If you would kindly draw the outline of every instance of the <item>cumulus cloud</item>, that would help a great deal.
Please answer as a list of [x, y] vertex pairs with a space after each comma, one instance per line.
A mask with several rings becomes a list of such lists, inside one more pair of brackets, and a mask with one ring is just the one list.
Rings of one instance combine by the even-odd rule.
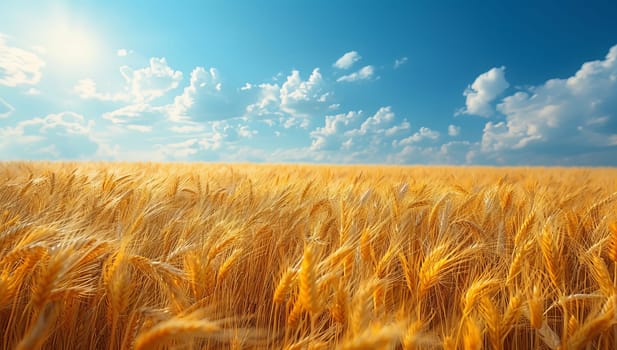
[[[253, 119], [267, 121], [285, 128], [299, 127], [306, 128], [310, 125], [310, 118], [327, 111], [334, 93], [324, 90], [324, 80], [319, 69], [315, 68], [305, 81], [298, 70], [294, 70], [280, 83], [246, 84], [240, 88], [225, 91], [217, 68], [196, 67], [190, 74], [190, 81], [180, 94], [175, 96], [172, 103], [158, 104], [154, 100], [178, 86], [183, 73], [171, 69], [164, 58], [151, 58], [149, 66], [138, 70], [122, 67], [121, 71], [127, 82], [124, 92], [110, 93], [99, 91], [95, 82], [90, 79], [80, 80], [72, 90], [82, 98], [105, 101], [128, 102], [128, 104], [102, 115], [103, 119], [109, 120], [118, 127], [140, 132], [149, 132], [153, 130], [153, 124], [165, 121], [174, 125], [165, 125], [166, 129], [174, 133], [183, 134], [200, 132], [203, 128], [203, 123], [235, 119]], [[246, 139], [255, 135], [254, 130], [239, 129], [238, 135]]]
[[20, 85], [33, 85], [38, 84], [42, 76], [41, 70], [45, 66], [45, 62], [38, 56], [34, 53], [17, 47], [10, 46], [8, 42], [8, 37], [0, 33], [0, 85], [12, 87]]
[[384, 131], [385, 132], [384, 126], [388, 125], [392, 121], [394, 120], [395, 115], [392, 111], [390, 106], [385, 107], [381, 107], [374, 115], [369, 117], [362, 123], [358, 129], [348, 131], [347, 134], [352, 136], [359, 135], [364, 135], [368, 133]]
[[192, 71], [189, 85], [185, 87], [181, 95], [175, 97], [173, 103], [166, 107], [169, 121], [186, 123], [216, 121], [220, 121], [251, 116], [271, 115], [281, 109], [280, 87], [276, 84], [264, 84], [254, 85], [247, 82], [243, 87], [234, 89], [224, 88], [220, 74], [216, 68], [197, 67]]
[[307, 79], [303, 79], [299, 71], [293, 69], [281, 85], [274, 83], [264, 83], [252, 88], [256, 101], [249, 103], [245, 110], [245, 118], [258, 118], [282, 125], [285, 128], [299, 127], [306, 128], [310, 125], [310, 120], [316, 116], [325, 114], [329, 111], [329, 107], [333, 105], [330, 101], [333, 95], [332, 91], [326, 91], [326, 85], [319, 69], [315, 68]]
[[206, 69], [203, 67], [196, 67], [191, 73], [190, 82], [181, 95], [175, 97], [174, 101], [169, 110], [169, 116], [172, 121], [191, 120], [191, 113], [194, 117], [198, 114], [209, 119], [223, 119], [229, 115], [224, 115], [225, 103], [222, 107], [220, 101], [222, 86], [220, 80], [218, 71], [214, 68]]
[[224, 139], [225, 139], [226, 135], [221, 132], [215, 130], [215, 131], [209, 134], [205, 137], [202, 137], [197, 143], [201, 149], [206, 151], [217, 150], [221, 148]]
[[7, 102], [4, 99], [0, 98], [0, 119], [8, 117], [14, 110], [14, 107], [12, 106]]
[[539, 86], [534, 86], [504, 98], [496, 109], [506, 117], [504, 121], [488, 122], [483, 130], [482, 145], [482, 152], [495, 152], [505, 162], [512, 160], [515, 155], [525, 150], [533, 151], [535, 155], [552, 155], [557, 159], [568, 157], [573, 160], [577, 155], [601, 152], [607, 153], [612, 160], [612, 164], [616, 163], [617, 145], [617, 45], [611, 48], [604, 59], [584, 63], [574, 75], [566, 79], [552, 79]]
[[[214, 68], [197, 67], [191, 73], [189, 83], [183, 90], [181, 94], [175, 96], [171, 103], [157, 105], [148, 98], [144, 100], [130, 93], [130, 104], [110, 112], [104, 113], [102, 117], [121, 127], [138, 132], [149, 132], [153, 130], [153, 124], [161, 124], [166, 123], [165, 128], [174, 133], [184, 134], [198, 132], [203, 129], [202, 123], [243, 117], [245, 107], [248, 103], [247, 96], [256, 94], [250, 91], [237, 90], [224, 93], [218, 71]], [[81, 81], [76, 90], [80, 92], [85, 96], [95, 96], [101, 99], [111, 100], [112, 96], [107, 96], [97, 92], [94, 85], [87, 81]], [[117, 100], [121, 99], [122, 95], [118, 95]], [[173, 73], [165, 76], [172, 77]], [[144, 92], [141, 88], [136, 90]], [[168, 73], [172, 72], [164, 69]], [[173, 80], [167, 80], [168, 83]]]
[[396, 69], [403, 65], [407, 63], [408, 59], [408, 57], [403, 57], [395, 59], [393, 68]]
[[252, 138], [253, 136], [258, 134], [258, 131], [254, 130], [251, 130], [248, 125], [240, 125], [236, 130], [237, 134], [239, 137], [248, 138]]
[[463, 94], [466, 98], [466, 107], [459, 111], [460, 114], [464, 114], [475, 115], [485, 117], [491, 117], [494, 113], [494, 109], [491, 103], [509, 87], [509, 83], [505, 80], [505, 67], [493, 68], [486, 72], [479, 75], [471, 85], [467, 87]]
[[[211, 116], [220, 117], [221, 111], [229, 110], [230, 101], [221, 102], [220, 94], [222, 86], [215, 68], [207, 69], [197, 66], [191, 73], [191, 78], [188, 86], [184, 88], [183, 92], [175, 97], [172, 103], [156, 105], [154, 100], [177, 88], [182, 78], [182, 73], [169, 67], [164, 58], [151, 58], [148, 67], [134, 70], [125, 66], [121, 68], [121, 72], [125, 79], [127, 84], [123, 92], [110, 93], [98, 91], [96, 83], [90, 79], [80, 80], [72, 90], [82, 98], [118, 102], [128, 102], [129, 104], [102, 114], [102, 118], [110, 121], [117, 126], [130, 130], [142, 133], [152, 132], [155, 125], [166, 121], [177, 124], [172, 126], [167, 126], [168, 130], [179, 133], [197, 132], [201, 129], [194, 123], [193, 119], [199, 116], [205, 119], [216, 119]], [[237, 115], [242, 115], [242, 107], [237, 107]]]
[[301, 79], [299, 71], [293, 70], [281, 87], [280, 92], [281, 109], [286, 112], [292, 114], [305, 114], [310, 113], [311, 109], [316, 103], [320, 104], [327, 101], [327, 95], [322, 94], [322, 88], [323, 78], [318, 68], [315, 68], [306, 82]]
[[[172, 160], [180, 159], [187, 160], [203, 159], [205, 157], [216, 158], [212, 152], [215, 151], [220, 150], [227, 136], [224, 132], [218, 131], [215, 126], [212, 130], [198, 137], [194, 137], [178, 142], [154, 145], [158, 153], [163, 155], [165, 159]], [[224, 122], [220, 122], [225, 125], [224, 129], [229, 129], [229, 126]]]
[[440, 146], [435, 158], [439, 160], [440, 163], [445, 164], [472, 164], [477, 160], [473, 158], [476, 156], [478, 144], [467, 141], [451, 141]]
[[318, 127], [310, 133], [312, 139], [311, 146], [305, 151], [304, 156], [310, 155], [315, 161], [366, 163], [367, 162], [383, 162], [385, 154], [392, 152], [392, 141], [401, 137], [408, 132], [410, 125], [406, 120], [398, 120], [389, 105], [381, 108], [371, 115], [367, 116], [361, 111], [352, 111], [335, 115], [326, 116], [323, 127]]
[[479, 164], [483, 164], [480, 159], [476, 158], [476, 153], [478, 149], [478, 143], [467, 141], [451, 141], [443, 144], [434, 143], [422, 145], [412, 142], [405, 145], [400, 145], [392, 152], [386, 155], [385, 159], [388, 163], [409, 164], [455, 164], [460, 165]]
[[309, 133], [313, 139], [311, 145], [311, 149], [315, 150], [324, 149], [335, 149], [340, 147], [341, 139], [347, 126], [358, 119], [362, 115], [362, 111], [352, 111], [343, 114], [331, 115], [325, 116], [325, 124], [323, 127], [319, 127]]
[[182, 72], [174, 70], [168, 65], [165, 58], [154, 58], [150, 58], [149, 66], [147, 67], [135, 70], [127, 66], [121, 67], [121, 72], [127, 83], [130, 91], [135, 100], [141, 102], [143, 101], [148, 102], [164, 95], [169, 91], [177, 88], [183, 76]]
[[103, 101], [130, 101], [131, 95], [127, 93], [119, 92], [121, 93], [103, 93], [98, 91], [96, 84], [92, 79], [83, 79], [78, 81], [73, 90], [80, 98], [85, 99], [93, 99]]
[[414, 143], [418, 143], [424, 140], [434, 140], [439, 139], [440, 133], [429, 128], [425, 127], [420, 127], [419, 131], [408, 137], [404, 138], [400, 140], [393, 140], [393, 146], [395, 147], [413, 144]]
[[368, 65], [353, 73], [339, 77], [336, 82], [354, 82], [363, 80], [367, 80], [372, 78], [374, 74], [374, 67], [370, 65]]
[[458, 136], [460, 133], [461, 127], [450, 124], [448, 127], [448, 135], [451, 136]]
[[348, 69], [352, 67], [355, 62], [359, 61], [362, 57], [355, 51], [351, 51], [346, 53], [337, 60], [333, 65], [333, 67], [340, 69]]
[[102, 114], [102, 118], [110, 121], [114, 124], [124, 127], [131, 130], [142, 132], [147, 132], [151, 131], [153, 125], [165, 119], [167, 110], [165, 107], [156, 107], [146, 103], [137, 103], [122, 107], [113, 111]]
[[85, 117], [77, 113], [71, 112], [63, 112], [56, 114], [50, 114], [43, 118], [36, 118], [32, 120], [21, 122], [20, 125], [27, 125], [31, 126], [35, 125], [40, 126], [40, 132], [45, 133], [51, 129], [61, 129], [68, 134], [80, 134], [84, 135], [89, 133], [94, 125], [94, 121], [85, 119]]
[[14, 127], [0, 128], [0, 149], [3, 153], [16, 158], [41, 159], [50, 157], [64, 159], [86, 158], [95, 155], [100, 144], [90, 137], [95, 122], [77, 113], [67, 111], [55, 114], [50, 114], [44, 117], [21, 121]]
[[385, 130], [385, 135], [387, 136], [391, 136], [395, 135], [399, 133], [410, 129], [410, 123], [405, 120], [404, 119], [401, 123]]
[[126, 85], [122, 91], [111, 93], [98, 91], [97, 84], [91, 79], [85, 79], [79, 80], [72, 90], [82, 99], [93, 99], [103, 101], [143, 103], [148, 103], [156, 99], [165, 95], [170, 91], [177, 88], [183, 76], [182, 72], [172, 69], [167, 63], [166, 59], [153, 57], [149, 61], [149, 66], [135, 70], [128, 66], [122, 66], [119, 71], [125, 80]]
[[251, 115], [262, 116], [280, 114], [280, 89], [279, 84], [263, 83], [258, 85], [258, 96], [257, 101], [251, 104], [246, 107], [246, 112]]

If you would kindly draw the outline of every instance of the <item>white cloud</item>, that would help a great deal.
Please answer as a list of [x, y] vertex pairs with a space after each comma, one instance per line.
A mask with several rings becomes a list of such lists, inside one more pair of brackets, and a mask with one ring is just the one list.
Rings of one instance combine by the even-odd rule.
[[352, 67], [355, 62], [359, 61], [362, 57], [355, 51], [351, 51], [346, 53], [337, 60], [333, 65], [333, 67], [340, 69], [348, 69]]
[[390, 106], [385, 107], [381, 107], [373, 116], [367, 118], [361, 125], [359, 129], [351, 130], [346, 133], [349, 135], [364, 135], [368, 133], [377, 132], [383, 131], [385, 133], [384, 127], [394, 120], [395, 115], [392, 111]]
[[165, 58], [151, 58], [149, 61], [149, 66], [135, 70], [127, 66], [122, 66], [119, 71], [125, 80], [126, 85], [122, 92], [108, 93], [99, 92], [96, 83], [91, 79], [85, 79], [79, 80], [73, 88], [74, 92], [83, 99], [92, 99], [104, 101], [143, 103], [148, 103], [158, 98], [163, 96], [168, 92], [178, 87], [183, 76], [182, 72], [174, 70], [169, 67]]
[[310, 124], [310, 122], [308, 118], [308, 116], [299, 116], [301, 117], [293, 116], [286, 116], [282, 118], [280, 118], [279, 123], [282, 124], [285, 129], [288, 129], [294, 127], [298, 127], [303, 129], [307, 129]]
[[278, 84], [263, 83], [258, 85], [259, 90], [258, 94], [258, 98], [256, 102], [251, 104], [246, 107], [246, 112], [252, 115], [262, 116], [276, 114], [281, 114], [278, 111], [280, 107], [280, 88]]
[[[193, 137], [176, 143], [160, 144], [154, 145], [158, 153], [163, 155], [165, 159], [169, 160], [184, 159], [193, 160], [200, 159], [207, 154], [207, 152], [217, 151], [222, 147], [223, 143], [227, 136], [223, 133], [215, 130], [199, 137]], [[225, 125], [226, 129], [229, 126]]]
[[102, 118], [126, 129], [143, 133], [154, 131], [154, 124], [166, 121], [183, 124], [168, 128], [170, 131], [181, 133], [193, 132], [197, 130], [195, 124], [187, 125], [192, 122], [189, 113], [201, 99], [200, 95], [208, 91], [220, 92], [222, 86], [218, 79], [216, 69], [205, 70], [202, 66], [195, 68], [191, 75], [190, 84], [184, 90], [182, 94], [175, 97], [173, 103], [158, 105], [151, 104], [153, 100], [176, 88], [182, 78], [182, 73], [171, 69], [164, 58], [151, 58], [148, 67], [136, 70], [131, 69], [125, 66], [121, 68], [121, 72], [125, 79], [127, 84], [125, 92], [109, 93], [98, 92], [95, 82], [90, 79], [80, 80], [73, 89], [82, 99], [94, 99], [103, 101], [128, 102], [131, 103], [112, 111], [103, 113]]
[[471, 86], [467, 87], [463, 94], [466, 98], [466, 107], [460, 110], [459, 113], [464, 114], [475, 115], [485, 117], [490, 117], [495, 113], [491, 103], [510, 86], [509, 85], [505, 78], [505, 67], [503, 67], [493, 68], [477, 77]]
[[121, 67], [121, 72], [129, 87], [130, 91], [136, 102], [148, 102], [164, 95], [169, 91], [178, 87], [183, 75], [181, 71], [176, 71], [169, 67], [165, 58], [150, 58], [149, 67], [134, 70], [127, 66]]
[[408, 59], [408, 57], [403, 57], [395, 59], [393, 68], [396, 69], [403, 65], [407, 63]]
[[0, 33], [0, 85], [12, 87], [20, 85], [33, 85], [38, 84], [42, 76], [41, 70], [45, 66], [45, 62], [35, 54], [29, 51], [8, 45], [8, 37]]
[[327, 95], [322, 94], [322, 88], [323, 78], [318, 68], [315, 68], [306, 82], [301, 79], [299, 71], [293, 70], [281, 87], [280, 92], [281, 109], [285, 112], [292, 114], [306, 114], [310, 113], [314, 106], [323, 103], [327, 101]]
[[541, 85], [532, 87], [504, 98], [497, 108], [505, 117], [505, 121], [487, 123], [483, 131], [482, 144], [482, 152], [493, 152], [505, 162], [527, 161], [524, 157], [550, 157], [575, 162], [585, 162], [581, 155], [588, 154], [588, 158], [601, 153], [606, 154], [602, 161], [615, 164], [617, 149], [617, 45], [614, 45], [604, 59], [584, 63], [574, 75], [566, 79], [551, 79]]
[[461, 127], [450, 124], [448, 127], [448, 135], [451, 136], [458, 136], [460, 133]]
[[39, 95], [41, 92], [37, 89], [32, 87], [25, 91], [26, 96], [27, 95]]
[[116, 53], [118, 57], [125, 57], [132, 53], [132, 50], [128, 50], [123, 48], [122, 49], [118, 49]]
[[252, 138], [253, 136], [258, 134], [258, 131], [249, 129], [248, 125], [242, 125], [238, 127], [236, 131], [238, 135], [239, 136], [245, 138]]
[[14, 107], [12, 106], [7, 102], [4, 99], [0, 98], [0, 119], [8, 117], [14, 111]]
[[97, 91], [97, 87], [95, 82], [91, 79], [83, 79], [78, 81], [76, 85], [73, 87], [73, 91], [82, 99], [92, 99], [104, 101], [122, 101], [127, 102], [131, 100], [131, 95], [127, 93], [102, 93]]
[[440, 163], [455, 164], [474, 164], [474, 159], [478, 145], [477, 143], [472, 143], [468, 141], [451, 141], [440, 146], [438, 154], [436, 156], [440, 161]]
[[369, 65], [362, 68], [356, 72], [337, 78], [337, 82], [354, 82], [362, 80], [367, 80], [373, 77], [374, 73], [374, 67], [370, 65]]
[[[232, 91], [232, 96], [223, 92], [223, 86], [220, 80], [218, 71], [214, 68], [196, 67], [191, 73], [190, 83], [183, 89], [182, 93], [176, 96], [170, 104], [155, 105], [150, 101], [142, 101], [138, 99], [131, 99], [132, 103], [110, 112], [104, 113], [102, 117], [123, 128], [141, 132], [149, 132], [153, 130], [153, 124], [167, 123], [161, 126], [174, 133], [182, 134], [199, 132], [203, 130], [203, 123], [211, 121], [217, 121], [241, 117], [244, 113], [243, 108], [247, 105], [242, 103], [246, 94], [253, 94], [238, 90]], [[96, 96], [100, 99], [109, 97], [96, 92], [93, 82], [83, 81], [78, 84], [78, 89], [84, 96]]]
[[429, 164], [435, 164], [435, 149], [431, 147], [422, 147], [414, 145], [405, 145], [400, 151], [388, 154], [386, 157], [386, 161], [389, 163], [408, 164], [412, 163]]
[[245, 108], [244, 118], [267, 120], [272, 124], [276, 123], [286, 129], [294, 127], [308, 128], [316, 116], [321, 116], [329, 111], [333, 92], [325, 90], [326, 85], [319, 69], [315, 68], [307, 79], [303, 80], [299, 71], [293, 69], [281, 85], [269, 83], [263, 83], [257, 86], [253, 95], [257, 99]]
[[[141, 132], [153, 131], [152, 124], [165, 121], [176, 125], [164, 125], [167, 130], [178, 134], [200, 132], [205, 122], [238, 119], [268, 120], [284, 128], [300, 127], [307, 128], [310, 124], [309, 118], [327, 111], [333, 93], [323, 90], [323, 78], [318, 68], [314, 69], [306, 80], [302, 79], [299, 71], [293, 70], [281, 85], [266, 83], [255, 85], [247, 82], [242, 88], [224, 91], [218, 71], [214, 68], [197, 67], [191, 72], [189, 84], [174, 98], [172, 103], [158, 105], [152, 104], [152, 99], [175, 87], [181, 76], [181, 72], [175, 72], [167, 66], [165, 60], [153, 58], [150, 62], [150, 67], [133, 71], [123, 66], [122, 72], [127, 81], [126, 93], [103, 93], [97, 90], [95, 82], [89, 79], [80, 80], [74, 89], [81, 97], [109, 101], [124, 101], [130, 104], [106, 113], [102, 117], [123, 128]], [[161, 78], [166, 84], [160, 89], [145, 89], [143, 82], [150, 78]], [[238, 135], [248, 137], [257, 134], [240, 128]]]
[[324, 127], [319, 127], [309, 133], [313, 141], [305, 156], [310, 156], [316, 161], [345, 162], [384, 162], [383, 156], [392, 150], [392, 140], [404, 134], [410, 127], [409, 123], [405, 120], [398, 122], [390, 106], [386, 106], [379, 109], [375, 114], [365, 117], [363, 111], [354, 111], [325, 117]]
[[170, 127], [170, 130], [175, 133], [193, 133], [202, 131], [204, 128], [204, 126], [200, 124], [194, 123], [190, 123], [192, 124], [178, 126], [174, 126]]
[[[216, 68], [212, 68], [196, 67], [191, 73], [190, 84], [184, 88], [182, 94], [175, 97], [173, 103], [164, 107], [167, 111], [168, 119], [174, 122], [196, 122], [219, 121], [243, 117], [247, 112], [247, 107], [256, 97], [262, 90], [262, 84], [258, 87], [251, 85], [251, 88], [229, 89], [225, 89], [218, 71]], [[266, 108], [268, 102], [264, 102], [264, 106], [256, 106], [250, 107], [255, 109]], [[277, 92], [279, 87], [274, 85]], [[269, 89], [264, 86], [265, 90]]]
[[388, 136], [392, 136], [396, 134], [409, 129], [410, 127], [410, 123], [405, 120], [400, 124], [394, 126], [385, 130], [385, 135]]
[[421, 127], [419, 131], [408, 137], [400, 140], [393, 140], [393, 146], [395, 147], [413, 144], [414, 143], [418, 143], [424, 140], [434, 140], [439, 139], [440, 133], [429, 128], [425, 127]]
[[[218, 72], [215, 68], [206, 69], [202, 67], [196, 67], [191, 73], [190, 83], [183, 91], [181, 95], [175, 97], [174, 102], [170, 107], [169, 112], [169, 119], [176, 121], [186, 120], [190, 119], [190, 111], [196, 107], [196, 104], [207, 95], [218, 95], [222, 88]], [[213, 106], [209, 106], [211, 110]]]
[[100, 159], [117, 161], [140, 162], [147, 161], [162, 162], [168, 159], [156, 148], [152, 147], [148, 149], [122, 148], [118, 144], [112, 145], [100, 143], [95, 155], [95, 159]]
[[72, 159], [92, 157], [96, 152], [100, 144], [90, 137], [94, 126], [94, 120], [88, 120], [83, 116], [77, 113], [67, 111], [48, 115], [46, 117], [20, 121], [15, 127], [0, 128], [0, 150], [3, 154], [16, 158], [40, 159], [50, 157]]
[[136, 132], [144, 133], [148, 133], [152, 131], [153, 127], [152, 125], [141, 125], [133, 124], [129, 124], [125, 127], [129, 130], [138, 131]]
[[348, 150], [352, 149], [353, 145], [354, 145], [352, 137], [346, 141], [344, 141], [341, 145], [341, 150]]
[[388, 154], [385, 160], [390, 163], [409, 164], [457, 164], [461, 165], [466, 164], [475, 164], [478, 160], [474, 157], [479, 144], [467, 141], [451, 141], [441, 145], [427, 145], [421, 146], [415, 143], [411, 143], [403, 146], [400, 150]]
[[202, 138], [198, 141], [198, 145], [204, 150], [217, 150], [221, 148], [223, 140], [225, 139], [225, 135], [221, 132], [215, 131], [207, 136]]
[[88, 121], [80, 114], [72, 112], [64, 112], [56, 114], [51, 114], [42, 119], [35, 119], [35, 124], [41, 124], [41, 128], [40, 131], [45, 132], [49, 129], [62, 128], [71, 134], [88, 134], [94, 125], [94, 121]]
[[113, 111], [102, 114], [102, 118], [110, 121], [114, 124], [133, 130], [143, 132], [148, 132], [152, 130], [152, 125], [165, 119], [167, 110], [165, 107], [158, 107], [152, 106], [146, 103], [137, 103], [122, 107]]
[[181, 142], [169, 144], [163, 146], [159, 146], [159, 150], [165, 155], [174, 159], [177, 158], [185, 158], [191, 155], [196, 154], [199, 150], [199, 139], [193, 138]]
[[351, 111], [345, 114], [339, 114], [325, 117], [325, 123], [324, 127], [319, 127], [309, 133], [313, 139], [311, 146], [311, 149], [315, 150], [320, 149], [330, 149], [333, 147], [337, 148], [339, 145], [337, 139], [340, 137], [331, 137], [342, 135], [346, 126], [361, 117], [362, 111]]

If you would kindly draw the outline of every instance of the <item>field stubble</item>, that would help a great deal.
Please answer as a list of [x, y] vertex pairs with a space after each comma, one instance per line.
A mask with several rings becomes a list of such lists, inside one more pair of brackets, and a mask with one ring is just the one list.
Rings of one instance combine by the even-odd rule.
[[0, 327], [3, 349], [148, 349], [152, 348], [291, 349], [502, 349], [550, 349], [615, 348], [617, 341], [617, 169], [398, 167], [346, 167], [281, 165], [81, 163], [14, 163], [0, 163]]

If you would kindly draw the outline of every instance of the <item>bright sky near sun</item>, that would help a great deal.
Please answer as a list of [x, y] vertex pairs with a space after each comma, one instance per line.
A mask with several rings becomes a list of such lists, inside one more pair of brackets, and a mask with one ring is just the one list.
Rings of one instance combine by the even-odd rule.
[[9, 0], [0, 2], [0, 160], [19, 159], [347, 163], [539, 165], [617, 165], [617, 1], [282, 1], [55, 1]]

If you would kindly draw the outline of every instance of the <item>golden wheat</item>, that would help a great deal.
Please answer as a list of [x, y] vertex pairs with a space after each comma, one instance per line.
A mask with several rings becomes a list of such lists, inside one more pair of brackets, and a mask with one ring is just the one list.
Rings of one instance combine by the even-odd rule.
[[614, 348], [617, 342], [617, 169], [565, 169], [265, 165], [0, 162], [0, 311], [1, 349], [147, 349], [151, 348], [228, 349], [399, 349], [517, 349], [548, 348], [553, 349]]

